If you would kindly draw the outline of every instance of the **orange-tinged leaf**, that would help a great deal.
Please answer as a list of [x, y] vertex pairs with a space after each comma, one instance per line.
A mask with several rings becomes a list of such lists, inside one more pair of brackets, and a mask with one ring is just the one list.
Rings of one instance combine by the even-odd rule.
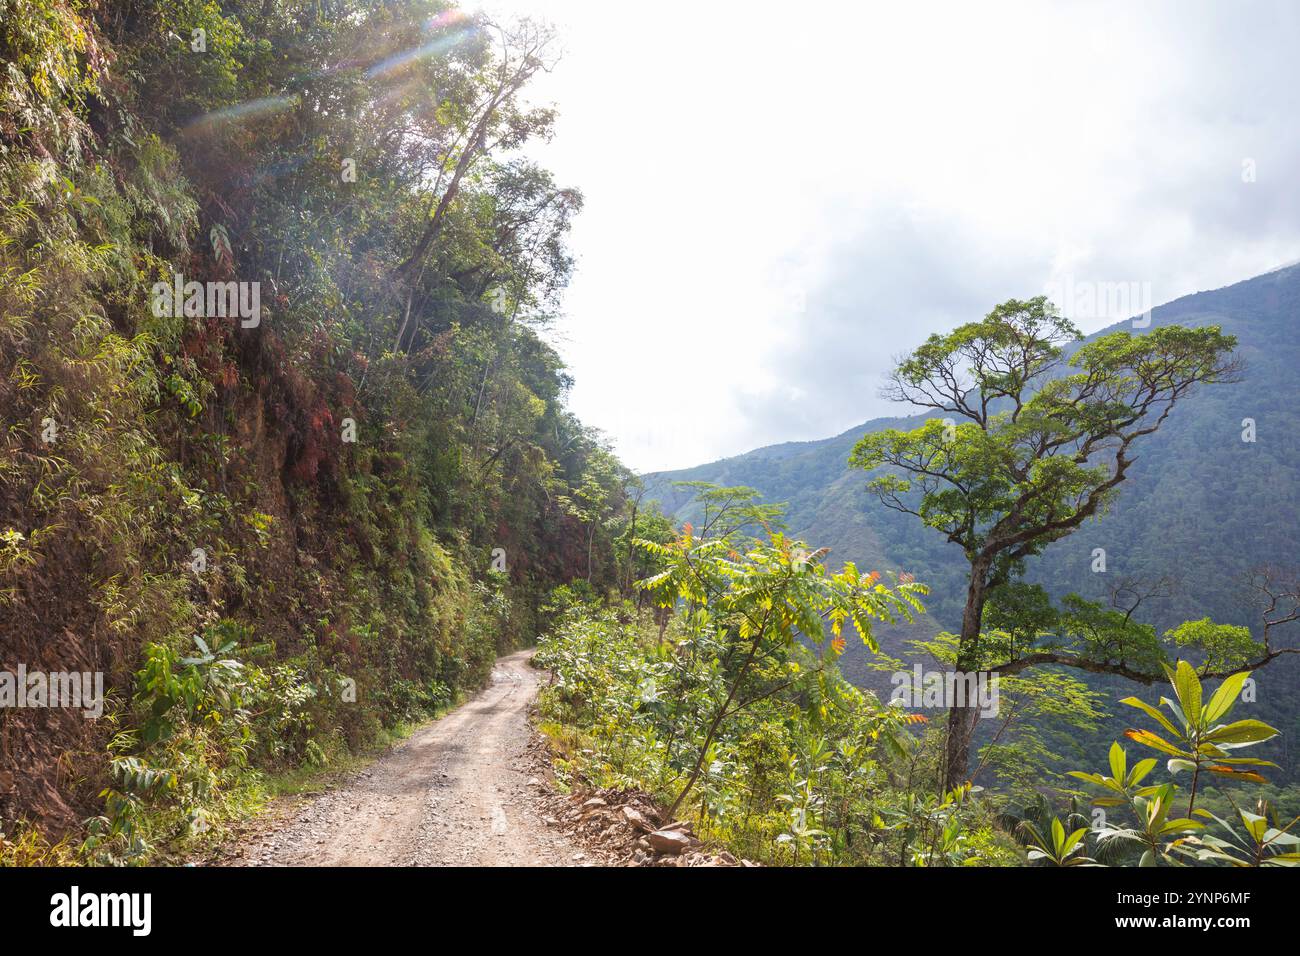
[[1212, 765], [1206, 768], [1212, 772], [1235, 779], [1247, 780], [1252, 782], [1263, 783], [1267, 783], [1267, 779], [1255, 771], [1240, 770], [1230, 766], [1218, 765]]
[[1182, 756], [1182, 751], [1159, 736], [1149, 731], [1129, 729], [1124, 732], [1126, 737], [1144, 745], [1174, 756]]

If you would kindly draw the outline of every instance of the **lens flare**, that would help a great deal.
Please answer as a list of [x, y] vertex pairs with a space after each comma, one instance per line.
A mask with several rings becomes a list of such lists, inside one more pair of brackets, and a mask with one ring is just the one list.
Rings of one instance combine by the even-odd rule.
[[377, 79], [389, 76], [416, 62], [446, 53], [467, 38], [473, 33], [473, 28], [463, 28], [409, 50], [401, 52], [383, 60], [366, 70], [365, 75], [368, 79]]
[[184, 127], [185, 132], [204, 132], [226, 123], [236, 123], [277, 113], [293, 108], [298, 105], [299, 99], [297, 95], [261, 98], [221, 109], [202, 115], [189, 123]]
[[476, 27], [469, 16], [460, 10], [448, 10], [429, 19], [424, 27], [425, 34], [447, 33], [435, 37], [417, 47], [393, 55], [378, 62], [365, 71], [365, 76], [369, 79], [381, 78], [392, 74], [415, 62], [443, 54], [474, 34]]

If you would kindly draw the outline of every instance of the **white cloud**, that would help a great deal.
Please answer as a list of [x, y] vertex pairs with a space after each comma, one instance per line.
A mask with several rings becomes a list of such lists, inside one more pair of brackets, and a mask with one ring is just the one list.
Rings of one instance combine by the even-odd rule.
[[[537, 153], [565, 182], [583, 188], [588, 202], [572, 233], [580, 267], [566, 298], [567, 323], [560, 346], [574, 373], [573, 407], [583, 420], [607, 431], [627, 462], [644, 470], [686, 466], [773, 442], [824, 437], [889, 410], [874, 394], [890, 358], [931, 331], [978, 317], [1003, 298], [1036, 294], [1059, 279], [1149, 282], [1157, 302], [1242, 279], [1300, 257], [1300, 131], [1298, 106], [1300, 13], [1290, 4], [896, 4], [708, 2], [661, 7], [571, 0], [487, 0], [489, 11], [535, 14], [559, 27], [566, 55], [534, 93], [561, 109], [557, 138]], [[1256, 163], [1257, 182], [1241, 181], [1246, 158]]]

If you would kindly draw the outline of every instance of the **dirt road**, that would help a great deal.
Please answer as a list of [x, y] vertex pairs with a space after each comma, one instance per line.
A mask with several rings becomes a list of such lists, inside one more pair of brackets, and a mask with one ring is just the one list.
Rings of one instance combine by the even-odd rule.
[[452, 865], [577, 865], [596, 861], [543, 820], [543, 793], [527, 750], [532, 733], [526, 713], [539, 685], [539, 674], [526, 664], [531, 651], [522, 651], [497, 661], [490, 685], [463, 706], [416, 732], [410, 739], [338, 788], [306, 801], [293, 814], [243, 843], [238, 863], [245, 865], [447, 866]]

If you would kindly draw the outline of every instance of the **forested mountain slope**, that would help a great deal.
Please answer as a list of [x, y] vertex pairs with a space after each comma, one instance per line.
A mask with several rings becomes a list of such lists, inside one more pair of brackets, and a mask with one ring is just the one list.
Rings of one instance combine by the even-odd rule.
[[[1261, 563], [1293, 568], [1300, 563], [1300, 410], [1297, 406], [1296, 368], [1300, 368], [1300, 266], [1293, 266], [1227, 287], [1178, 299], [1153, 310], [1152, 325], [1218, 325], [1239, 339], [1238, 353], [1247, 366], [1242, 381], [1201, 390], [1175, 410], [1168, 423], [1143, 446], [1111, 514], [1087, 524], [1029, 563], [1028, 579], [1045, 584], [1058, 597], [1072, 592], [1105, 602], [1110, 584], [1123, 577], [1174, 578], [1176, 586], [1142, 604], [1141, 617], [1163, 629], [1207, 615], [1221, 622], [1256, 625], [1258, 618], [1240, 584], [1240, 575]], [[951, 629], [958, 625], [965, 588], [961, 552], [913, 518], [884, 508], [866, 489], [867, 475], [847, 467], [850, 450], [864, 433], [889, 428], [915, 428], [922, 416], [910, 419], [875, 419], [827, 440], [777, 445], [690, 469], [646, 475], [647, 499], [660, 499], [665, 511], [683, 520], [692, 518], [689, 490], [673, 488], [673, 481], [694, 480], [754, 487], [769, 501], [787, 503], [789, 529], [811, 545], [833, 547], [832, 565], [851, 559], [864, 567], [908, 571], [930, 586], [928, 630]], [[1284, 661], [1259, 675], [1262, 704], [1288, 728], [1295, 727], [1294, 670]], [[861, 682], [879, 683], [864, 670], [865, 650], [850, 644], [843, 668]], [[899, 653], [904, 632], [885, 629], [886, 648]], [[1106, 549], [1107, 573], [1091, 571], [1095, 548]], [[1253, 419], [1256, 441], [1243, 441], [1244, 419]], [[1126, 321], [1090, 337], [1133, 327]]]
[[[538, 663], [554, 672], [537, 701], [561, 787], [639, 788], [712, 838], [772, 862], [1017, 863], [1035, 859], [999, 815], [1008, 803], [1056, 787], [1067, 756], [1100, 767], [1114, 735], [1098, 731], [1082, 683], [1036, 683], [1085, 712], [1033, 711], [1034, 728], [1067, 739], [1069, 755], [1031, 741], [1002, 761], [1021, 775], [988, 802], [952, 781], [932, 718], [883, 705], [841, 677], [869, 678], [867, 650], [833, 629], [848, 619], [862, 639], [899, 654], [903, 638], [953, 626], [963, 587], [961, 561], [934, 533], [878, 505], [846, 462], [861, 433], [914, 420], [876, 420], [828, 441], [785, 445], [650, 480], [650, 496], [689, 518], [673, 479], [749, 485], [788, 505], [792, 531], [833, 553], [831, 570], [787, 541], [703, 540], [648, 507], [636, 479], [565, 405], [571, 378], [548, 338], [574, 265], [567, 239], [583, 195], [528, 158], [555, 130], [556, 111], [529, 94], [560, 53], [549, 27], [463, 12], [443, 0], [121, 0], [0, 0], [0, 864], [182, 862], [279, 792], [344, 766], [483, 688], [498, 656], [545, 635]], [[1161, 628], [1198, 616], [1252, 623], [1234, 579], [1257, 563], [1297, 564], [1297, 268], [1160, 307], [1155, 323], [1218, 324], [1239, 339], [1245, 379], [1198, 394], [1142, 450], [1114, 514], [1059, 543], [1028, 570], [1054, 592], [1099, 597], [1120, 576], [1176, 577], [1182, 585], [1141, 608]], [[435, 807], [428, 749], [385, 787], [408, 794], [401, 821], [366, 820], [355, 840], [370, 845], [388, 822], [418, 833], [428, 818], [501, 827], [488, 804], [529, 779], [518, 766]], [[500, 764], [524, 751], [532, 680], [519, 676], [438, 734], [450, 753], [487, 728]], [[1297, 733], [1292, 674], [1263, 673], [1256, 713], [1277, 725], [1226, 729], [1277, 749]], [[909, 631], [870, 623], [910, 617], [924, 585], [866, 574], [871, 568], [905, 570], [929, 588], [930, 616]], [[1200, 700], [1200, 681], [1183, 665], [1179, 699]], [[1245, 684], [1240, 674], [1226, 676], [1222, 716]], [[659, 838], [678, 850], [692, 839], [675, 829]], [[1094, 549], [1106, 549], [1106, 574], [1090, 569]], [[335, 803], [348, 823], [359, 803]], [[851, 558], [864, 573], [835, 574]]]
[[140, 859], [153, 843], [207, 828], [242, 800], [253, 769], [317, 765], [438, 709], [485, 680], [496, 654], [536, 637], [539, 600], [555, 585], [581, 577], [599, 587], [614, 579], [610, 533], [572, 501], [615, 508], [625, 472], [564, 407], [569, 376], [542, 336], [572, 267], [564, 239], [582, 196], [521, 157], [517, 147], [550, 134], [555, 111], [523, 99], [529, 80], [555, 57], [545, 29], [494, 25], [440, 2], [251, 2], [0, 0], [0, 565], [0, 671], [102, 673], [106, 700], [99, 720], [67, 707], [0, 710], [0, 836], [32, 824], [57, 837], [92, 817], [92, 860]]

